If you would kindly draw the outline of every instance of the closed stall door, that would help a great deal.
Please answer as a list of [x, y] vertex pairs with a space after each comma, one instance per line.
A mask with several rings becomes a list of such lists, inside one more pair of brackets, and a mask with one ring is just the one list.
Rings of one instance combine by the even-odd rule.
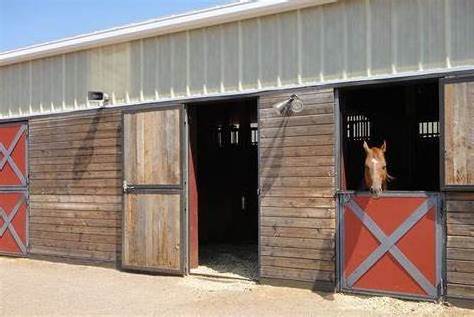
[[9, 123], [0, 125], [0, 254], [23, 256], [27, 256], [28, 240], [28, 197], [27, 148], [27, 124], [23, 123]]

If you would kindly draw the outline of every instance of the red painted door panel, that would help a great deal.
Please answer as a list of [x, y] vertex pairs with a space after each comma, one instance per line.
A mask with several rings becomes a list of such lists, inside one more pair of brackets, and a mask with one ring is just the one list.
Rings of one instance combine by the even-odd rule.
[[23, 192], [0, 192], [0, 253], [4, 254], [19, 255], [26, 255], [27, 251], [27, 203], [26, 194]]
[[341, 284], [343, 288], [353, 291], [363, 291], [419, 297], [435, 298], [439, 295], [437, 287], [439, 282], [439, 258], [437, 225], [438, 205], [438, 197], [422, 195], [390, 196], [386, 194], [378, 199], [373, 198], [369, 195], [351, 195], [341, 199], [342, 223], [342, 269]]
[[27, 186], [27, 163], [26, 159], [27, 157], [26, 153], [27, 149], [27, 125], [22, 123], [17, 123], [11, 124], [0, 125], [0, 187], [7, 186]]
[[27, 124], [23, 123], [7, 123], [0, 125], [0, 254], [25, 256], [27, 254], [28, 236], [27, 228], [28, 222], [28, 212], [27, 199], [28, 187], [27, 148]]

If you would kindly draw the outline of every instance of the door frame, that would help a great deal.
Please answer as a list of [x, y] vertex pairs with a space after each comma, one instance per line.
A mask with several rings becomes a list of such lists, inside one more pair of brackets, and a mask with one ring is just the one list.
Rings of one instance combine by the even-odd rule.
[[[343, 227], [344, 224], [342, 214], [341, 201], [346, 194], [364, 194], [364, 191], [347, 190], [345, 183], [346, 179], [344, 168], [344, 148], [343, 139], [344, 131], [342, 111], [344, 107], [344, 98], [341, 92], [342, 89], [349, 88], [360, 89], [378, 87], [385, 85], [408, 84], [415, 84], [418, 82], [437, 81], [439, 99], [438, 104], [440, 131], [439, 150], [438, 154], [440, 166], [439, 167], [439, 190], [435, 191], [385, 191], [382, 195], [398, 197], [407, 197], [421, 195], [439, 195], [438, 200], [438, 208], [436, 218], [436, 257], [436, 272], [438, 280], [438, 298], [443, 298], [446, 294], [446, 234], [445, 193], [448, 189], [444, 185], [444, 83], [454, 81], [452, 77], [446, 78], [451, 75], [447, 73], [445, 74], [435, 74], [432, 76], [425, 75], [395, 78], [390, 78], [349, 83], [335, 86], [334, 91], [335, 102], [334, 103], [335, 137], [334, 155], [335, 161], [335, 185], [336, 221], [335, 244], [336, 260], [335, 275], [336, 273], [335, 286], [336, 292], [342, 292], [359, 294], [392, 296], [405, 299], [413, 299], [417, 300], [426, 298], [422, 297], [406, 295], [394, 293], [367, 291], [360, 290], [350, 291], [345, 288], [341, 277], [343, 273], [343, 246], [341, 245], [344, 238]], [[474, 74], [471, 70], [454, 77], [458, 79], [474, 78]], [[463, 190], [451, 187], [448, 190]]]
[[[189, 128], [190, 124], [189, 119], [190, 107], [195, 108], [194, 112], [197, 112], [199, 108], [215, 103], [238, 102], [253, 101], [256, 113], [256, 120], [258, 129], [257, 154], [257, 205], [257, 268], [256, 281], [260, 281], [261, 255], [261, 200], [260, 159], [261, 150], [260, 146], [261, 142], [260, 123], [260, 112], [259, 110], [261, 93], [242, 96], [231, 96], [220, 98], [206, 98], [192, 102], [192, 101], [185, 103], [186, 127], [187, 149], [189, 149], [191, 144], [190, 140], [191, 136], [190, 133], [194, 132]], [[187, 267], [187, 274], [193, 274], [190, 272], [191, 268], [191, 248], [191, 236], [189, 235], [190, 217], [191, 215], [190, 210], [189, 199], [190, 183], [188, 178], [186, 183], [187, 213], [187, 224], [188, 232], [187, 237], [188, 241], [187, 246], [188, 250]], [[189, 176], [189, 158], [190, 152], [187, 150], [186, 157], [187, 164], [186, 171], [186, 175]], [[199, 209], [197, 216], [199, 219]], [[198, 245], [199, 243], [199, 235], [198, 237]]]
[[[121, 147], [122, 151], [121, 155], [122, 165], [122, 219], [121, 223], [122, 227], [121, 248], [122, 254], [120, 258], [120, 268], [124, 270], [157, 273], [168, 275], [179, 275], [183, 276], [189, 274], [188, 255], [188, 179], [188, 123], [186, 105], [182, 104], [164, 105], [154, 104], [124, 109], [121, 114], [121, 121], [122, 125], [121, 134]], [[123, 248], [125, 240], [125, 195], [129, 192], [133, 193], [148, 194], [152, 193], [171, 194], [180, 194], [180, 268], [177, 270], [124, 265], [123, 262]], [[125, 138], [124, 119], [126, 114], [134, 114], [144, 112], [174, 110], [179, 109], [180, 139], [181, 177], [179, 185], [141, 185], [129, 189], [125, 179], [125, 150], [124, 152]]]

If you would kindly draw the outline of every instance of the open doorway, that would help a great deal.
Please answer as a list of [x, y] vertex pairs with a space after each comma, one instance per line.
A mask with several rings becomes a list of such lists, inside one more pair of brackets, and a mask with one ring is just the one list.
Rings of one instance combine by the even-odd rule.
[[257, 274], [258, 252], [258, 146], [257, 103], [255, 99], [188, 105], [190, 134], [189, 194], [190, 208], [190, 271], [194, 274], [213, 275], [246, 279], [255, 279]]
[[341, 142], [342, 146], [341, 175], [341, 190], [364, 190], [363, 186], [365, 153], [363, 147], [363, 141], [367, 141], [370, 147], [382, 145], [385, 140], [388, 148], [385, 154], [387, 161], [387, 170], [395, 178], [388, 183], [388, 190], [409, 191], [439, 191], [439, 143], [440, 137], [438, 85], [437, 81], [420, 81], [403, 83], [379, 85], [373, 86], [344, 88], [339, 90], [339, 95], [341, 111]]

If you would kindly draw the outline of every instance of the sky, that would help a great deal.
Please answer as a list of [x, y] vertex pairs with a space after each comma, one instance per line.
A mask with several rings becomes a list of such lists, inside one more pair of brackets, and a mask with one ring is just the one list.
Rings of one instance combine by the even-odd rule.
[[151, 19], [186, 12], [192, 10], [201, 9], [233, 2], [232, 0], [176, 0], [172, 1], [160, 0], [0, 0], [0, 52], [72, 36]]

